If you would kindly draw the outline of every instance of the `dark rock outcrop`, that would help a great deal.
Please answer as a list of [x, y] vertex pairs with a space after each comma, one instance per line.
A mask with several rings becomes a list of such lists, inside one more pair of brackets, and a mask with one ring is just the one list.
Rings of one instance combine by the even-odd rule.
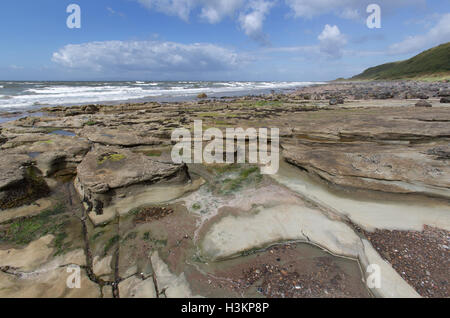
[[32, 203], [40, 198], [48, 196], [50, 192], [50, 190], [45, 181], [34, 167], [33, 162], [30, 157], [25, 155], [1, 153], [0, 158], [0, 210], [4, 210], [18, 207]]
[[428, 102], [424, 100], [422, 100], [418, 102], [414, 105], [417, 107], [433, 107], [431, 106], [433, 105]]

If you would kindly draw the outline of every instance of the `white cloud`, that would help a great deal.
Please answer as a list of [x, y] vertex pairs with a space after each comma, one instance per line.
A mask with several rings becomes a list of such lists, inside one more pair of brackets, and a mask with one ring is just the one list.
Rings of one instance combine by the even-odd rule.
[[345, 47], [348, 42], [347, 38], [336, 25], [332, 26], [327, 24], [318, 36], [319, 43], [316, 45], [284, 47], [270, 47], [262, 50], [267, 53], [278, 53], [291, 54], [298, 53], [304, 58], [317, 61], [317, 58], [336, 59], [345, 56], [370, 56], [380, 54], [377, 52], [346, 50]]
[[[268, 14], [274, 3], [284, 2], [280, 0], [133, 0], [140, 3], [148, 9], [154, 11], [160, 12], [172, 16], [176, 16], [185, 21], [189, 21], [194, 10], [199, 10], [199, 18], [204, 21], [213, 24], [219, 23], [224, 19], [228, 17], [233, 18], [237, 17], [237, 21], [240, 25], [241, 29], [250, 37], [263, 44], [267, 44], [267, 40], [265, 35], [262, 31], [264, 22]], [[394, 9], [407, 6], [426, 5], [426, 0], [325, 0], [284, 0], [285, 5], [291, 10], [293, 16], [297, 18], [311, 18], [325, 14], [333, 14], [341, 18], [364, 22], [367, 17], [366, 9], [368, 5], [375, 2], [382, 7], [382, 14], [388, 13]]]
[[242, 9], [248, 0], [136, 0], [149, 9], [157, 11], [169, 15], [176, 16], [188, 22], [192, 11], [199, 6], [201, 9], [200, 17], [210, 23], [218, 23], [228, 16], [233, 16], [237, 10]]
[[358, 9], [354, 9], [349, 7], [344, 9], [343, 9], [341, 13], [340, 12], [340, 17], [350, 20], [360, 20], [361, 18], [360, 12]]
[[228, 49], [211, 44], [202, 44], [198, 43], [189, 45], [170, 42], [144, 41], [106, 41], [104, 42], [92, 42], [81, 44], [73, 44], [67, 45], [53, 54], [52, 61], [60, 65], [71, 69], [92, 70], [100, 72], [109, 72], [114, 73], [139, 71], [156, 72], [197, 73], [229, 70], [237, 67], [242, 61], [239, 55]]
[[272, 7], [273, 7], [274, 3], [272, 2], [261, 0], [254, 0], [249, 3], [248, 9], [246, 13], [241, 13], [239, 19], [240, 24], [246, 35], [258, 41], [264, 43], [268, 43], [265, 35], [263, 32], [263, 24], [266, 17]]
[[372, 3], [375, 3], [381, 6], [383, 11], [389, 11], [395, 8], [405, 6], [422, 5], [426, 4], [426, 0], [375, 0], [377, 1], [371, 0], [285, 0], [286, 4], [292, 9], [295, 17], [300, 18], [311, 18], [315, 16], [332, 13], [343, 18], [355, 20], [361, 18], [361, 14], [365, 15], [367, 6]]
[[198, 4], [199, 0], [136, 0], [140, 3], [149, 9], [164, 13], [168, 15], [177, 16], [183, 20], [188, 21], [192, 9]]
[[220, 23], [224, 18], [238, 16], [238, 21], [241, 27], [248, 36], [260, 42], [266, 42], [262, 40], [265, 37], [262, 31], [264, 21], [274, 3], [274, 2], [263, 0], [136, 0], [150, 10], [154, 10], [163, 13], [167, 15], [176, 16], [185, 21], [189, 21], [192, 11], [197, 8], [201, 8], [199, 18], [211, 24]]
[[14, 65], [10, 65], [9, 68], [15, 70], [21, 70], [25, 68], [22, 66]]
[[320, 53], [318, 46], [311, 45], [313, 46], [301, 46], [281, 47], [272, 47], [266, 48], [262, 51], [264, 52], [271, 53], [300, 53], [305, 54], [316, 55]]
[[337, 8], [351, 4], [352, 0], [317, 0], [313, 1], [303, 0], [286, 0], [286, 3], [294, 12], [295, 17], [302, 17], [311, 18], [314, 16], [328, 13], [336, 8]]
[[322, 32], [318, 37], [320, 43], [319, 48], [320, 46], [320, 51], [329, 57], [336, 58], [341, 57], [343, 53], [343, 49], [347, 43], [346, 37], [340, 31], [337, 25], [331, 26], [327, 24]]
[[[194, 10], [199, 10], [199, 18], [204, 21], [213, 24], [219, 23], [224, 19], [228, 17], [233, 18], [237, 17], [237, 21], [247, 36], [263, 44], [267, 44], [267, 37], [263, 31], [263, 24], [275, 3], [283, 1], [275, 0], [134, 0], [144, 5], [147, 9], [163, 13], [172, 16], [176, 16], [185, 21], [189, 21]], [[367, 18], [366, 7], [375, 0], [284, 0], [285, 5], [290, 9], [294, 17], [299, 18], [311, 18], [325, 14], [333, 14], [341, 18], [363, 22]], [[426, 4], [426, 0], [378, 0], [374, 2], [381, 5], [382, 15], [396, 8], [421, 4]]]
[[448, 13], [443, 15], [435, 26], [430, 29], [427, 33], [422, 35], [410, 36], [403, 41], [392, 45], [389, 48], [389, 54], [404, 54], [417, 52], [422, 51], [426, 48], [429, 48], [450, 41], [450, 13]]
[[106, 8], [108, 12], [112, 15], [117, 15], [122, 17], [126, 16], [123, 13], [115, 11], [113, 8], [109, 7]]
[[203, 7], [201, 11], [200, 17], [201, 17], [210, 23], [217, 23], [224, 19], [225, 17], [234, 15], [238, 9], [242, 8], [245, 4], [245, 0], [210, 0], [206, 1], [198, 1], [203, 3]]

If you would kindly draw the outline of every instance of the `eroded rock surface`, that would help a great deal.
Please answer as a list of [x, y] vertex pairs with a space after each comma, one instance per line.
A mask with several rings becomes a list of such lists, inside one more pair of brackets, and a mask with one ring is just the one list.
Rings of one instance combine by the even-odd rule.
[[448, 177], [450, 170], [448, 164], [445, 160], [435, 160], [435, 157], [427, 155], [428, 147], [409, 147], [401, 148], [397, 146], [370, 144], [355, 145], [344, 145], [331, 147], [323, 146], [306, 147], [308, 146], [288, 147], [284, 150], [284, 155], [287, 161], [334, 184], [343, 186], [388, 192], [409, 193], [423, 193], [448, 197], [450, 185]]
[[160, 162], [142, 154], [138, 153], [134, 153], [126, 149], [110, 147], [97, 146], [90, 152], [86, 156], [77, 169], [77, 176], [75, 181], [76, 187], [84, 203], [86, 203], [88, 213], [92, 212], [99, 216], [106, 214], [106, 217], [114, 216], [113, 205], [119, 201], [148, 190], [148, 187], [157, 183], [166, 182], [176, 184], [185, 183], [189, 181], [186, 167], [182, 165], [169, 164]]
[[148, 129], [148, 127], [143, 128], [141, 132], [137, 131], [134, 129], [109, 129], [90, 127], [88, 127], [83, 129], [81, 133], [82, 136], [86, 136], [86, 138], [92, 142], [108, 146], [114, 146], [133, 147], [149, 145], [159, 145], [164, 144], [162, 140], [157, 138]]
[[33, 162], [29, 156], [17, 154], [8, 154], [0, 151], [0, 211], [15, 208], [29, 204], [39, 199], [48, 195], [50, 191], [45, 181], [33, 167]]
[[26, 247], [22, 249], [18, 249], [0, 250], [0, 297], [5, 298], [36, 298], [40, 297], [45, 298], [57, 298], [61, 297], [74, 298], [85, 298], [100, 297], [100, 290], [98, 286], [89, 279], [86, 273], [82, 268], [80, 271], [80, 288], [68, 288], [67, 282], [70, 280], [70, 276], [72, 272], [67, 270], [68, 266], [75, 265], [79, 267], [85, 265], [86, 258], [83, 250], [75, 250], [63, 256], [52, 258], [54, 251], [50, 245], [54, 241], [55, 237], [51, 235], [47, 235], [31, 243]]
[[45, 177], [49, 177], [58, 172], [73, 174], [77, 166], [89, 150], [91, 146], [87, 141], [76, 137], [35, 133], [37, 134], [26, 134], [9, 139], [2, 147], [4, 153], [20, 154], [27, 155], [34, 160], [36, 166]]
[[[448, 98], [448, 83], [378, 82], [374, 83], [335, 83], [304, 88], [293, 93], [202, 100], [180, 103], [148, 103], [107, 106], [97, 105], [37, 109], [49, 116], [27, 116], [1, 125], [0, 148], [0, 296], [9, 297], [262, 297], [422, 297], [450, 296], [443, 278], [447, 274], [439, 265], [448, 253], [450, 221], [449, 212], [449, 172], [450, 109], [439, 101]], [[192, 129], [194, 120], [202, 120], [204, 127], [280, 128], [280, 141], [284, 156], [279, 173], [270, 177], [261, 174], [258, 167], [250, 165], [177, 165], [171, 163], [171, 134], [174, 128]], [[366, 288], [367, 266], [376, 264], [383, 272], [381, 288]], [[70, 264], [80, 266], [82, 289], [67, 288], [66, 281]], [[414, 270], [406, 260], [411, 255], [427, 256]], [[417, 103], [427, 104], [433, 107], [416, 107]]]

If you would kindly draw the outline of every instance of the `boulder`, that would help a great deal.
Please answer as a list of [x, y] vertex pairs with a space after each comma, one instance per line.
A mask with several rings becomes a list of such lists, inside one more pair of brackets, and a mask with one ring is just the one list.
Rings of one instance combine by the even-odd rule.
[[443, 97], [442, 99], [441, 97], [440, 103], [450, 103], [450, 97]]
[[96, 105], [85, 105], [87, 106], [83, 106], [82, 109], [85, 114], [94, 114], [98, 112], [99, 112], [99, 107]]
[[429, 97], [426, 93], [420, 92], [408, 92], [405, 94], [405, 98], [408, 99], [421, 99], [425, 100], [429, 99]]
[[441, 97], [450, 97], [450, 88], [441, 88], [439, 91], [438, 96]]
[[374, 99], [378, 99], [382, 100], [391, 99], [395, 96], [393, 92], [389, 91], [385, 91], [383, 92], [378, 92], [374, 93], [373, 97]]
[[426, 94], [422, 92], [416, 92], [415, 94], [415, 98], [422, 99], [426, 100], [429, 99], [429, 96]]
[[424, 100], [421, 100], [414, 105], [417, 107], [432, 107], [432, 104]]

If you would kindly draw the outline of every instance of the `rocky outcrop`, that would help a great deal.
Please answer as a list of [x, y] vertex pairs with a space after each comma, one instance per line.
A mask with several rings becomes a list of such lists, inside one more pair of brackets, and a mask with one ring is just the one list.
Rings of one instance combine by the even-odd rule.
[[23, 155], [7, 154], [2, 153], [0, 157], [0, 190], [4, 190], [16, 185], [24, 181], [26, 174], [26, 168], [31, 166], [32, 162], [31, 158], [27, 156]]
[[424, 100], [420, 100], [422, 101], [417, 102], [415, 106], [418, 107], [432, 107], [432, 104]]
[[36, 162], [36, 166], [46, 178], [61, 171], [66, 174], [75, 172], [76, 166], [80, 163], [84, 156], [89, 150], [91, 146], [88, 141], [81, 139], [77, 137], [45, 134], [26, 134], [9, 139], [1, 148], [10, 153], [27, 155]]
[[80, 134], [85, 137], [92, 142], [107, 146], [113, 146], [134, 147], [138, 146], [151, 145], [161, 145], [163, 142], [148, 131], [143, 130], [141, 131], [134, 129], [125, 128], [117, 129], [102, 129], [87, 127]]
[[46, 183], [33, 166], [33, 161], [29, 156], [17, 154], [10, 154], [3, 152], [0, 155], [0, 210], [3, 210], [15, 208], [29, 204], [39, 199], [48, 195], [50, 191]]
[[[133, 196], [148, 190], [147, 188], [158, 183], [186, 183], [189, 179], [186, 166], [163, 163], [146, 156], [144, 154], [134, 153], [129, 150], [111, 147], [97, 146], [87, 154], [77, 169], [77, 176], [75, 182], [76, 187], [82, 200], [86, 204], [88, 213], [94, 213], [98, 216], [102, 216], [107, 208], [108, 211], [107, 216], [111, 216], [115, 213], [113, 205], [122, 199]], [[134, 207], [130, 206], [129, 211]]]
[[441, 97], [450, 97], [450, 88], [441, 88], [439, 91], [438, 96]]
[[4, 144], [8, 139], [4, 136], [0, 135], [0, 146]]
[[431, 97], [445, 97], [449, 90], [445, 88], [442, 88], [442, 84], [438, 83], [434, 83], [405, 81], [406, 82], [351, 82], [331, 83], [324, 87], [319, 85], [315, 86], [302, 88], [293, 95], [301, 96], [306, 99], [322, 100], [326, 99], [330, 99], [330, 96], [340, 96], [352, 100], [361, 100], [374, 99], [378, 100], [399, 99], [428, 99]]
[[323, 146], [307, 147], [303, 146], [285, 147], [284, 154], [287, 161], [332, 184], [352, 188], [369, 189], [377, 191], [400, 193], [424, 193], [432, 195], [449, 197], [450, 182], [447, 177], [450, 173], [449, 166], [444, 161], [436, 160], [433, 156], [428, 156], [412, 148], [400, 148], [395, 146], [371, 144], [362, 144], [358, 145], [336, 145], [332, 147]]

